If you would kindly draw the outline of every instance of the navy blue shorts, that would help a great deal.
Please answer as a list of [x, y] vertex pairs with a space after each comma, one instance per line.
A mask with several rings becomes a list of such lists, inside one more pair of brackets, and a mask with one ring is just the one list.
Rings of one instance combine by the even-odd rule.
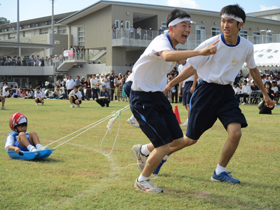
[[128, 98], [129, 98], [132, 84], [134, 82], [131, 81], [129, 81], [125, 83], [124, 86], [124, 91]]
[[226, 130], [228, 125], [233, 122], [240, 123], [242, 127], [247, 127], [247, 122], [239, 107], [239, 103], [235, 98], [233, 88], [229, 85], [221, 85], [213, 83], [209, 83], [202, 81], [196, 88], [192, 96], [190, 103], [189, 121], [186, 136], [194, 140], [198, 140], [201, 135], [207, 130], [212, 127], [218, 117]]
[[182, 100], [183, 106], [187, 106], [185, 105], [189, 104], [191, 96], [192, 96], [192, 92], [191, 94], [190, 90], [193, 84], [193, 81], [188, 81], [186, 82], [185, 82], [182, 96]]
[[161, 92], [149, 92], [135, 91], [131, 90], [130, 95], [130, 106], [134, 116], [137, 120], [139, 124], [141, 129], [151, 141], [155, 148], [159, 147], [172, 142], [173, 140], [178, 139], [184, 137], [175, 115], [173, 112], [172, 107], [166, 96]]
[[[28, 151], [27, 147], [25, 147], [21, 146], [19, 142], [17, 141], [15, 141], [14, 146], [20, 148], [21, 151]], [[30, 144], [32, 143], [30, 141], [29, 138], [27, 138]]]

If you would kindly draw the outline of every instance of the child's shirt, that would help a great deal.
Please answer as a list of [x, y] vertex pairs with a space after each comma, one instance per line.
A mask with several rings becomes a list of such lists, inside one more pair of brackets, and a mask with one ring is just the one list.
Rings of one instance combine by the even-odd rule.
[[[5, 144], [5, 148], [7, 152], [8, 151], [8, 147], [11, 146], [15, 146], [15, 144], [18, 140], [18, 135], [20, 134], [16, 132], [12, 132], [8, 134]], [[29, 133], [26, 133], [26, 136], [29, 141]]]

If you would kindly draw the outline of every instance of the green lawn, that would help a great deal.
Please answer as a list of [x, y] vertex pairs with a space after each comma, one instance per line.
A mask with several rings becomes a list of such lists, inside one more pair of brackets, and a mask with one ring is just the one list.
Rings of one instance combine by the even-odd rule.
[[[47, 159], [34, 161], [23, 161], [10, 159], [3, 146], [10, 129], [8, 123], [9, 117], [15, 112], [20, 112], [26, 115], [28, 119], [28, 132], [33, 130], [37, 132], [43, 145], [46, 145], [115, 112], [128, 104], [127, 102], [112, 102], [109, 108], [101, 107], [93, 101], [86, 101], [82, 103], [81, 108], [70, 109], [69, 101], [46, 100], [45, 105], [35, 106], [34, 100], [8, 99], [5, 106], [8, 110], [0, 110], [0, 136], [2, 140], [2, 148], [0, 152], [0, 209], [143, 209], [280, 209], [280, 181], [279, 177], [280, 165], [279, 155], [280, 151], [279, 135], [280, 121], [280, 107], [276, 107], [273, 111], [273, 115], [259, 115], [257, 107], [246, 105], [241, 107], [247, 119], [249, 126], [242, 130], [243, 134], [239, 147], [227, 169], [233, 172], [233, 177], [240, 179], [241, 185], [211, 182], [210, 178], [218, 162], [227, 134], [219, 121], [209, 130], [205, 132], [197, 144], [172, 155], [162, 168], [158, 177], [152, 182], [164, 189], [164, 194], [150, 194], [133, 190], [134, 181], [140, 175], [131, 151], [132, 146], [139, 143], [144, 144], [149, 142], [141, 130], [126, 123], [131, 114], [129, 110], [122, 113], [121, 118], [121, 128], [115, 149], [110, 157], [103, 156], [100, 151], [101, 141], [107, 129], [107, 121], [86, 132], [60, 147]], [[118, 128], [118, 121], [116, 121], [106, 139], [104, 145], [104, 151], [109, 153], [113, 144]], [[181, 118], [185, 122], [187, 114], [182, 105], [178, 105]], [[64, 141], [62, 141], [51, 145], [51, 149]], [[184, 134], [187, 127], [182, 127]]]

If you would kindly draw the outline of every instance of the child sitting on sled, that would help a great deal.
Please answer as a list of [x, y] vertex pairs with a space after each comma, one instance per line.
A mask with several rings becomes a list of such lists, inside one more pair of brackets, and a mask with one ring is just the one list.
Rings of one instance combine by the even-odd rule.
[[8, 150], [12, 150], [18, 153], [21, 151], [28, 151], [33, 152], [35, 151], [48, 149], [48, 147], [43, 147], [40, 143], [39, 138], [36, 132], [32, 131], [29, 133], [25, 132], [27, 131], [27, 118], [23, 114], [16, 112], [18, 113], [15, 113], [10, 117], [9, 124], [10, 127], [13, 132], [9, 133], [5, 144], [5, 148], [8, 152]]

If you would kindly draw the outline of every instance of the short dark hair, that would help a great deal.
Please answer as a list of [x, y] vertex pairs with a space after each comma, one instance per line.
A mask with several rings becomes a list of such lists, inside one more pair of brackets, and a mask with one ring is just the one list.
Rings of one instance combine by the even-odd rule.
[[[237, 17], [240, 17], [243, 21], [245, 24], [246, 16], [246, 15], [243, 9], [237, 4], [233, 5], [229, 5], [222, 8], [220, 12], [220, 16], [225, 13], [231, 15], [233, 15]], [[238, 23], [239, 25], [239, 22]]]
[[272, 86], [270, 82], [268, 81], [264, 84], [267, 85], [265, 84], [269, 85], [269, 89], [271, 89]]
[[170, 22], [177, 18], [190, 18], [191, 16], [186, 12], [180, 9], [176, 8], [177, 9], [173, 9], [167, 16], [167, 20], [166, 22], [167, 26], [168, 26]]

